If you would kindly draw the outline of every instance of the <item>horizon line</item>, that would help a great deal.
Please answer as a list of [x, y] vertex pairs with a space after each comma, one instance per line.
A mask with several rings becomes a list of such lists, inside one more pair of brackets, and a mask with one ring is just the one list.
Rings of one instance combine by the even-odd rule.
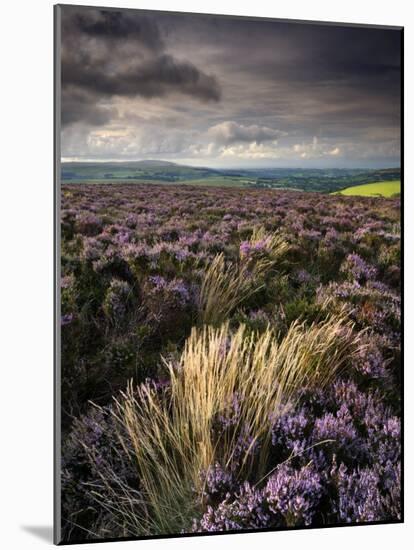
[[223, 170], [246, 170], [269, 169], [285, 169], [324, 170], [332, 169], [337, 170], [385, 170], [396, 169], [401, 170], [401, 165], [377, 166], [366, 167], [357, 165], [351, 167], [343, 166], [296, 166], [288, 165], [278, 166], [272, 165], [248, 166], [244, 165], [222, 166], [220, 167], [203, 164], [190, 164], [162, 159], [156, 159], [152, 158], [148, 159], [88, 159], [76, 160], [69, 158], [71, 159], [60, 159], [60, 165], [73, 163], [82, 164], [102, 164], [109, 163], [118, 164], [139, 163], [145, 162], [149, 163], [153, 162], [155, 163], [160, 162], [179, 166], [183, 166], [197, 168], [202, 168], [220, 171]]

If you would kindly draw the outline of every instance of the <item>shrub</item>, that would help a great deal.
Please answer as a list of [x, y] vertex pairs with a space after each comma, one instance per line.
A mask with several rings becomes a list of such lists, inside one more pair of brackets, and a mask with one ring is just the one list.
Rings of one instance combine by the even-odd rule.
[[109, 321], [115, 325], [120, 325], [125, 319], [129, 304], [132, 300], [132, 290], [130, 286], [126, 281], [122, 281], [118, 279], [112, 279], [104, 299], [103, 306], [103, 310]]

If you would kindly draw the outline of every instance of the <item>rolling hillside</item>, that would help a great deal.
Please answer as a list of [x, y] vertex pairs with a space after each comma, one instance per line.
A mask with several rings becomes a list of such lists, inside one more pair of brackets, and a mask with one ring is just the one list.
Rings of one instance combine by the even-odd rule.
[[[400, 168], [380, 169], [333, 169], [271, 168], [230, 169], [216, 169], [205, 167], [186, 166], [171, 162], [156, 160], [145, 160], [130, 162], [63, 162], [61, 168], [61, 175], [62, 183], [74, 184], [79, 183], [107, 183], [116, 184], [125, 183], [172, 184], [215, 187], [244, 187], [264, 189], [282, 189], [299, 190], [324, 193], [343, 192], [349, 194], [347, 189], [377, 182], [379, 186], [384, 182], [397, 182], [400, 178]], [[383, 194], [375, 190], [374, 194]]]

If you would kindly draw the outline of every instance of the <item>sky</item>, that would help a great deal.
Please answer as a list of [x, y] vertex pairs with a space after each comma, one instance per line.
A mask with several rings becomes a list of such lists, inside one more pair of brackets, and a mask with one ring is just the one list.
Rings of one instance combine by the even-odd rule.
[[61, 8], [61, 160], [136, 160], [159, 159], [196, 166], [225, 167], [345, 167], [397, 167], [400, 163], [400, 89], [401, 67], [400, 31], [392, 28], [350, 27], [211, 16], [134, 11], [113, 11], [65, 6]]

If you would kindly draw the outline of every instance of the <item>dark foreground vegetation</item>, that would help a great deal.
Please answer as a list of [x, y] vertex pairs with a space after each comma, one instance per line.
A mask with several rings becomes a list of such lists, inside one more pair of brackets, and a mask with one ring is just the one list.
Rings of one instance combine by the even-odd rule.
[[400, 205], [398, 199], [334, 196], [262, 189], [226, 189], [133, 185], [62, 185], [62, 351], [63, 449], [62, 480], [64, 540], [190, 532], [219, 531], [400, 520]]

